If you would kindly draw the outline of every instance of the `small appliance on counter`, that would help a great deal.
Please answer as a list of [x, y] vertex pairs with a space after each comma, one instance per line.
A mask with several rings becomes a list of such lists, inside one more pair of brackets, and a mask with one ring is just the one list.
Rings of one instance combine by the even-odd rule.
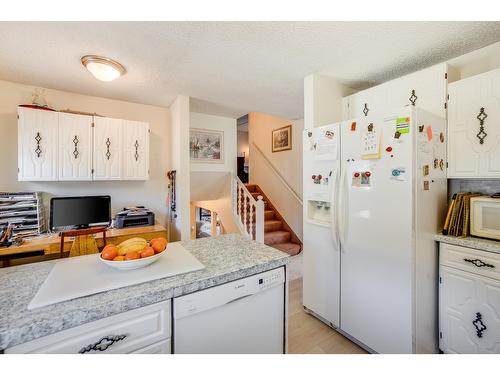
[[121, 212], [117, 213], [114, 224], [114, 227], [119, 229], [129, 227], [152, 226], [155, 222], [155, 218], [154, 213], [150, 210], [143, 206], [133, 206], [129, 207], [125, 207]]
[[496, 240], [500, 240], [500, 194], [498, 193], [491, 196], [478, 196], [470, 198], [470, 234], [474, 236], [487, 238]]

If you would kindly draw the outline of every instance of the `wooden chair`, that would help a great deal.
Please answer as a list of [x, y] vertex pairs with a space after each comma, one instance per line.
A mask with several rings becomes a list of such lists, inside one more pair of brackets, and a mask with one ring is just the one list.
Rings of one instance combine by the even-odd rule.
[[98, 253], [99, 251], [96, 240], [93, 235], [97, 233], [103, 233], [103, 243], [106, 247], [106, 227], [96, 227], [90, 228], [64, 231], [60, 233], [61, 238], [60, 247], [60, 258], [64, 258], [64, 249], [65, 237], [76, 237], [71, 247], [69, 254], [70, 257]]

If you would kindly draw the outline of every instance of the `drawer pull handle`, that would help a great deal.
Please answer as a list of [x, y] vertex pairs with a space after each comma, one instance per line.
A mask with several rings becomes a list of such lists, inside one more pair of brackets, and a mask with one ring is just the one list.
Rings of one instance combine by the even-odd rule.
[[91, 351], [104, 351], [106, 350], [116, 342], [120, 341], [126, 338], [126, 335], [110, 335], [102, 338], [97, 342], [89, 345], [80, 349], [79, 354], [84, 354]]
[[475, 266], [480, 268], [482, 267], [495, 268], [495, 266], [491, 264], [486, 263], [479, 259], [470, 259], [464, 258], [463, 260], [466, 262], [472, 263]]
[[483, 323], [482, 318], [482, 314], [478, 312], [476, 314], [476, 319], [472, 322], [476, 330], [476, 335], [480, 338], [482, 338], [483, 334], [483, 330], [484, 332], [487, 328], [485, 324]]

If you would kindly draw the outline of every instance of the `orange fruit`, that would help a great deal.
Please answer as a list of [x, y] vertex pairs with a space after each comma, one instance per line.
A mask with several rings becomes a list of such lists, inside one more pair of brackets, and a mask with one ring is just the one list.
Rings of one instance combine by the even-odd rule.
[[125, 256], [125, 260], [133, 260], [140, 259], [140, 257], [139, 252], [135, 251], [130, 251], [132, 252], [128, 252]]
[[148, 246], [147, 246], [140, 252], [140, 256], [141, 258], [145, 258], [151, 256], [153, 256], [155, 253], [154, 249], [152, 247]]
[[125, 260], [125, 256], [115, 256], [117, 257], [113, 258], [113, 261], [123, 261]]
[[161, 241], [156, 241], [150, 246], [154, 249], [154, 253], [157, 254], [165, 250], [166, 244]]
[[114, 260], [118, 255], [118, 249], [116, 246], [112, 245], [107, 245], [103, 250], [101, 254], [101, 257], [106, 260]]

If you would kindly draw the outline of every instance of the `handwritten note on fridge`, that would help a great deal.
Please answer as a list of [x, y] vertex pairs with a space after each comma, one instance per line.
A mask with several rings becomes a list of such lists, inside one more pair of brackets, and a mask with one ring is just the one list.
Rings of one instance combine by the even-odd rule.
[[315, 160], [336, 160], [338, 153], [338, 136], [331, 130], [322, 130], [318, 133], [318, 137], [316, 141]]

